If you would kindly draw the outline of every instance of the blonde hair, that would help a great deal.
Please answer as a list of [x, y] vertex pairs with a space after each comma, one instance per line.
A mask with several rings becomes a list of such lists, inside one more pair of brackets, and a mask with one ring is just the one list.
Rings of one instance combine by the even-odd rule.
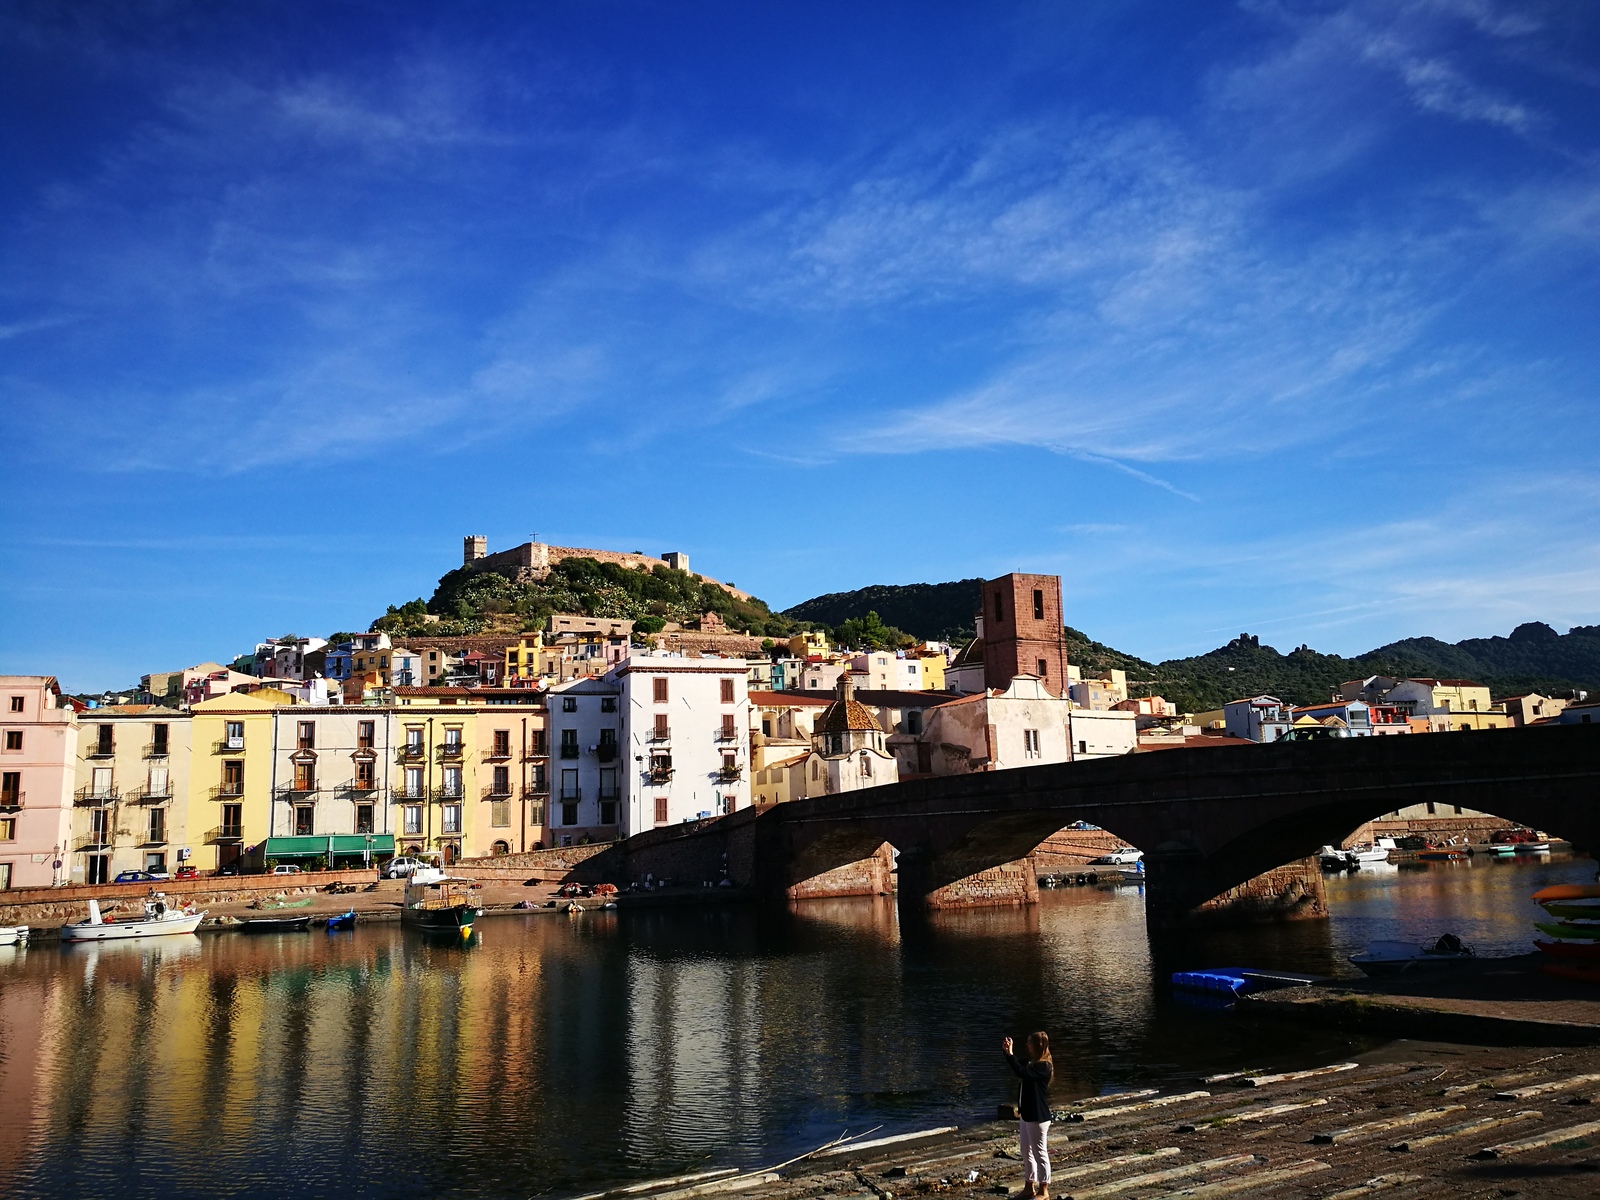
[[1048, 1034], [1042, 1031], [1038, 1031], [1029, 1035], [1027, 1040], [1029, 1048], [1034, 1051], [1034, 1060], [1054, 1064], [1050, 1051]]

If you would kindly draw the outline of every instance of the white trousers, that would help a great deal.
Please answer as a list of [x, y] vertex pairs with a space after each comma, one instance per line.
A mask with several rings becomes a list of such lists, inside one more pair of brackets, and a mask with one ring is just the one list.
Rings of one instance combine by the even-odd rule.
[[1048, 1185], [1051, 1178], [1051, 1169], [1048, 1148], [1048, 1137], [1051, 1121], [1038, 1122], [1019, 1121], [1019, 1140], [1025, 1171], [1025, 1179], [1031, 1183]]

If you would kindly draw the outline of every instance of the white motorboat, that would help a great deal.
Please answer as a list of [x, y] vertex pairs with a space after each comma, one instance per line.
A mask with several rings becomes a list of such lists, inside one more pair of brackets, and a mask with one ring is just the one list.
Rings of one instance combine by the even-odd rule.
[[1353, 852], [1338, 849], [1329, 844], [1325, 844], [1318, 852], [1317, 856], [1321, 867], [1326, 870], [1345, 870], [1358, 868], [1359, 863]]
[[31, 928], [25, 925], [8, 927], [0, 926], [0, 946], [16, 945], [20, 942], [27, 942]]
[[1518, 843], [1515, 848], [1515, 853], [1549, 854], [1552, 848], [1550, 841], [1530, 841]]
[[1347, 855], [1353, 856], [1354, 862], [1363, 863], [1388, 862], [1389, 851], [1381, 847], [1374, 846], [1365, 848], [1358, 848], [1346, 852]]
[[1453, 934], [1444, 934], [1434, 942], [1420, 945], [1410, 942], [1394, 940], [1381, 940], [1370, 943], [1365, 951], [1350, 955], [1348, 960], [1369, 976], [1395, 975], [1419, 969], [1430, 969], [1474, 960], [1476, 952]]
[[194, 910], [192, 905], [179, 908], [168, 903], [163, 893], [154, 893], [144, 903], [144, 916], [120, 919], [102, 917], [97, 899], [88, 900], [89, 916], [86, 920], [62, 926], [60, 932], [61, 941], [104, 941], [188, 934], [195, 932], [206, 913]]

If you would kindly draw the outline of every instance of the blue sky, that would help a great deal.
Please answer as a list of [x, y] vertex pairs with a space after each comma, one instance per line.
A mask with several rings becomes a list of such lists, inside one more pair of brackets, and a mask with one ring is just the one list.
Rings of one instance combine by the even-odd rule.
[[1274, 644], [1354, 653], [1402, 636], [1483, 637], [1532, 618], [1565, 627], [1600, 620], [1600, 14], [1590, 2], [861, 4], [168, 3], [8, 4], [0, 17], [0, 437], [7, 448], [0, 549], [0, 672], [47, 671], [80, 690], [243, 650], [264, 636], [359, 626], [458, 564], [461, 535], [692, 554], [695, 566], [784, 606], [828, 590], [1036, 569], [1063, 575], [1070, 624], [1150, 659], [1203, 651], [1246, 629]]

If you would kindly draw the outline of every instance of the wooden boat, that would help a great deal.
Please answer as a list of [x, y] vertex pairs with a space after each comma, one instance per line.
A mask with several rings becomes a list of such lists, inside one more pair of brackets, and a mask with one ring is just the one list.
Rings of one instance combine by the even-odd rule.
[[356, 921], [356, 915], [353, 909], [341, 914], [337, 914], [328, 918], [326, 928], [328, 932], [350, 929], [354, 928]]
[[197, 912], [190, 906], [180, 909], [168, 904], [163, 893], [154, 893], [144, 904], [143, 917], [128, 919], [102, 918], [97, 899], [88, 900], [89, 914], [87, 920], [61, 926], [59, 937], [65, 942], [118, 940], [187, 934], [193, 934], [206, 914], [202, 911]]
[[1421, 969], [1431, 969], [1473, 961], [1476, 952], [1453, 934], [1445, 934], [1432, 943], [1421, 944], [1394, 940], [1373, 941], [1365, 951], [1350, 955], [1348, 960], [1369, 976], [1395, 975]]
[[1531, 898], [1536, 902], [1543, 904], [1550, 901], [1562, 901], [1592, 899], [1600, 900], [1600, 883], [1592, 884], [1569, 884], [1551, 885], [1534, 892]]
[[470, 880], [450, 878], [439, 868], [420, 868], [409, 877], [401, 911], [402, 923], [430, 933], [445, 933], [463, 938], [470, 937], [475, 920], [483, 914], [478, 886]]
[[271, 933], [305, 932], [309, 929], [310, 914], [291, 917], [248, 918], [235, 927], [242, 932], [254, 934]]
[[1426, 861], [1447, 861], [1451, 862], [1464, 861], [1467, 856], [1462, 851], [1446, 848], [1432, 848], [1417, 852], [1417, 860]]
[[1600, 966], [1600, 942], [1588, 941], [1572, 941], [1556, 940], [1550, 941], [1535, 939], [1534, 945], [1543, 954], [1549, 957], [1593, 962]]

